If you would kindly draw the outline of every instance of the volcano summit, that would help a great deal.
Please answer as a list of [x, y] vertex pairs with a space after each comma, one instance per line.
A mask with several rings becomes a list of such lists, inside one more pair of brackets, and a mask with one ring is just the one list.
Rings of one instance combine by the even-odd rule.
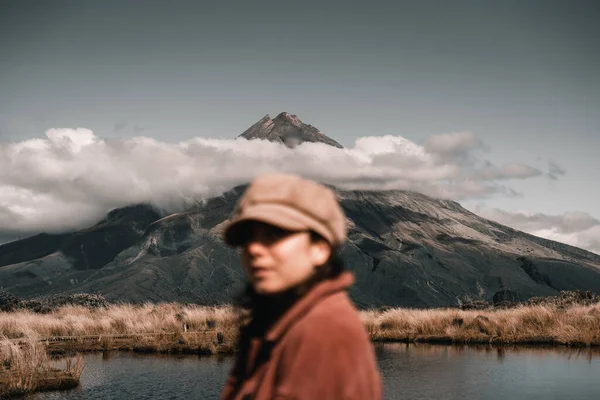
[[282, 143], [289, 147], [293, 147], [304, 142], [324, 143], [339, 148], [343, 147], [334, 140], [328, 137], [316, 128], [310, 125], [303, 123], [296, 115], [292, 115], [286, 112], [282, 112], [272, 120], [268, 114], [237, 137], [250, 140], [255, 139], [259, 139]]

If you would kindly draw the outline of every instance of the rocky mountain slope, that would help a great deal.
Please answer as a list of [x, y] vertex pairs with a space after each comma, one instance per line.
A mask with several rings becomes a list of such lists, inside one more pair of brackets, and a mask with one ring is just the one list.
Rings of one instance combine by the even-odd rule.
[[267, 115], [249, 128], [239, 136], [248, 140], [259, 139], [275, 142], [283, 143], [289, 147], [293, 147], [303, 142], [318, 142], [327, 144], [335, 147], [342, 148], [340, 144], [328, 137], [316, 128], [310, 125], [305, 124], [295, 115], [290, 115], [287, 111], [279, 114], [276, 118], [272, 119]]
[[[360, 307], [382, 306], [433, 307], [457, 305], [467, 299], [491, 299], [498, 291], [509, 291], [521, 301], [533, 296], [556, 295], [560, 290], [573, 289], [589, 290], [600, 293], [600, 256], [574, 247], [532, 236], [482, 218], [466, 210], [455, 202], [431, 198], [414, 192], [398, 191], [338, 191], [339, 198], [348, 218], [349, 240], [340, 252], [348, 268], [355, 273], [358, 282], [351, 290], [351, 296]], [[75, 233], [59, 235], [41, 235], [0, 246], [0, 288], [26, 298], [49, 294], [85, 292], [100, 293], [113, 300], [132, 301], [179, 301], [212, 304], [227, 303], [242, 287], [244, 279], [237, 253], [222, 243], [221, 233], [245, 187], [236, 187], [220, 196], [208, 200], [181, 213], [162, 216], [149, 205], [136, 205], [112, 211], [96, 226]], [[306, 137], [325, 142], [329, 138], [288, 114], [281, 114], [273, 120], [266, 117], [245, 132], [244, 137], [286, 141], [291, 137], [301, 142]], [[288, 129], [287, 117], [292, 118], [300, 131]]]

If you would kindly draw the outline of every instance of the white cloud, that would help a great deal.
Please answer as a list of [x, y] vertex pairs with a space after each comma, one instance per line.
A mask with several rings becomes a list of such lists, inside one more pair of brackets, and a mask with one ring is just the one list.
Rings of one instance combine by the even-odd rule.
[[578, 232], [565, 233], [556, 228], [549, 228], [531, 232], [531, 234], [567, 244], [588, 250], [597, 254], [600, 254], [600, 225], [595, 226]]
[[539, 213], [521, 212], [515, 212], [513, 213], [498, 209], [492, 209], [479, 206], [475, 208], [475, 212], [483, 217], [531, 234], [541, 237], [572, 245], [578, 247], [600, 254], [600, 221], [596, 219], [587, 213], [575, 212], [569, 212], [559, 215], [551, 215]]
[[447, 156], [454, 156], [466, 153], [474, 149], [485, 148], [482, 142], [471, 132], [465, 131], [466, 132], [446, 133], [447, 134], [434, 135], [427, 140], [424, 146], [426, 150], [432, 153]]
[[[502, 175], [492, 176], [486, 181], [463, 178], [473, 174], [457, 155], [462, 152], [464, 157], [472, 157], [467, 151], [481, 147], [479, 141], [471, 134], [451, 134], [433, 138], [423, 147], [399, 136], [365, 137], [358, 139], [352, 148], [340, 149], [317, 143], [305, 143], [293, 149], [280, 144], [263, 141], [223, 140], [196, 138], [177, 144], [167, 143], [140, 136], [125, 140], [103, 140], [88, 129], [73, 129], [50, 129], [44, 138], [12, 143], [0, 142], [0, 234], [19, 234], [77, 229], [91, 224], [112, 208], [140, 202], [151, 202], [165, 208], [174, 209], [195, 200], [219, 194], [236, 185], [246, 183], [262, 172], [279, 171], [295, 173], [348, 189], [408, 189], [439, 197], [455, 199], [478, 198], [498, 194], [511, 195], [511, 189], [495, 183]], [[504, 173], [528, 177], [527, 166], [519, 164], [517, 168], [509, 167]], [[455, 154], [455, 158], [439, 157], [440, 153]]]
[[51, 143], [59, 147], [67, 147], [76, 152], [80, 151], [84, 147], [91, 145], [98, 141], [98, 139], [91, 130], [82, 128], [70, 129], [60, 128], [62, 129], [51, 129], [46, 132], [46, 135]]

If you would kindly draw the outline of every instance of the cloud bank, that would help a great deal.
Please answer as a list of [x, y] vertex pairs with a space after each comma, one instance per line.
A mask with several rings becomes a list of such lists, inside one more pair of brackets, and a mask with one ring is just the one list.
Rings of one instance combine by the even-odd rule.
[[[339, 149], [319, 143], [305, 143], [293, 149], [280, 144], [263, 141], [223, 140], [196, 138], [180, 143], [172, 144], [141, 136], [124, 140], [103, 140], [88, 129], [49, 129], [44, 138], [15, 142], [0, 142], [0, 236], [22, 236], [43, 232], [57, 232], [89, 226], [111, 209], [133, 203], [150, 202], [167, 209], [173, 210], [206, 197], [217, 195], [237, 185], [246, 183], [259, 174], [270, 170], [295, 173], [346, 189], [402, 189], [418, 191], [433, 196], [458, 200], [496, 195], [515, 195], [514, 191], [500, 182], [509, 179], [527, 179], [541, 175], [540, 170], [524, 164], [511, 164], [497, 167], [478, 158], [477, 151], [486, 148], [474, 135], [468, 132], [433, 136], [422, 146], [399, 136], [365, 137], [357, 140], [352, 148]], [[556, 179], [563, 171], [553, 167], [553, 174]]]
[[539, 213], [535, 213], [519, 212], [513, 213], [497, 209], [491, 209], [483, 207], [478, 207], [475, 212], [481, 216], [525, 232], [541, 237], [572, 245], [595, 253], [600, 255], [600, 221], [596, 219], [587, 213], [577, 212], [571, 212], [560, 215], [551, 215]]

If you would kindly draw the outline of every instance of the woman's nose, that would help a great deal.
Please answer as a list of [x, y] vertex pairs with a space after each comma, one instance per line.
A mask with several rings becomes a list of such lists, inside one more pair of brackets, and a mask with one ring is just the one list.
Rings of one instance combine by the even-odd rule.
[[247, 253], [253, 256], [259, 255], [263, 253], [266, 249], [266, 247], [261, 241], [257, 240], [250, 240], [252, 241], [248, 241], [246, 245], [246, 249]]

